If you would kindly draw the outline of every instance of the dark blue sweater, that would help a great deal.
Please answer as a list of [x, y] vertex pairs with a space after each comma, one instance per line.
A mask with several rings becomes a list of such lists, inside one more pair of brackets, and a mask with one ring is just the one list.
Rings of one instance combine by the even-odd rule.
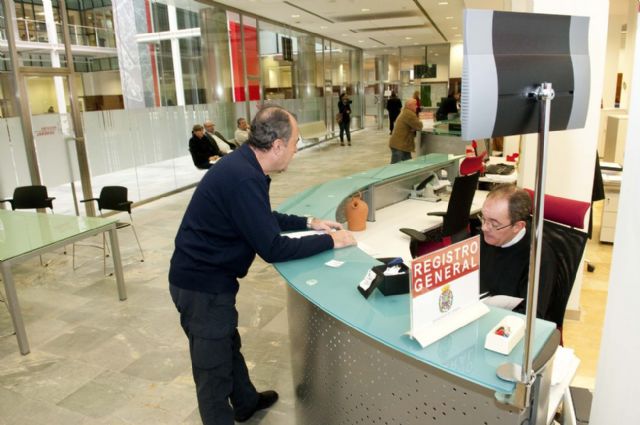
[[186, 211], [175, 240], [175, 249], [170, 263], [169, 280], [172, 285], [191, 290], [212, 293], [236, 293], [239, 288], [237, 279], [245, 276], [257, 253], [267, 262], [280, 262], [309, 256], [333, 248], [333, 240], [328, 234], [295, 239], [281, 236], [281, 231], [300, 230], [306, 229], [306, 218], [272, 211], [269, 196], [270, 178], [264, 174], [253, 151], [247, 143], [223, 157], [206, 173], [196, 189]]

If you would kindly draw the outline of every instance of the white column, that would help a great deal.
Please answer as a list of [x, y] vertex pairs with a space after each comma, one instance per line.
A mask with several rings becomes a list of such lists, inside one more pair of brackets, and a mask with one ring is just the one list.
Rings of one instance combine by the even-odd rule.
[[[640, 156], [640, 144], [636, 142], [640, 137], [640, 122], [636, 119], [630, 119], [627, 136], [623, 180], [621, 188], [607, 302], [596, 381], [595, 395], [591, 410], [590, 425], [635, 424], [640, 416], [640, 385], [640, 369], [637, 365], [637, 360], [640, 356], [640, 320], [638, 320], [638, 308], [640, 301], [640, 288], [637, 267], [640, 250], [640, 228], [638, 221], [637, 205], [640, 198], [640, 167], [638, 163]], [[630, 80], [635, 83], [632, 87], [629, 105], [629, 116], [636, 117], [640, 114], [640, 42], [637, 32], [634, 36], [634, 65]], [[629, 19], [637, 22], [637, 10]]]
[[[43, 0], [43, 7], [48, 39], [51, 49], [50, 54], [52, 67], [56, 68], [60, 68], [60, 58], [57, 50], [59, 42], [55, 22], [53, 16], [53, 10], [51, 0]], [[66, 114], [67, 112], [64, 91], [63, 77], [56, 76], [53, 77], [56, 96], [57, 107], [56, 111], [61, 114]], [[68, 59], [73, 67], [72, 58], [68, 58]]]
[[179, 40], [175, 36], [175, 32], [178, 31], [176, 8], [174, 5], [168, 4], [167, 6], [168, 10], [169, 30], [174, 33], [171, 39], [172, 60], [173, 64], [174, 78], [176, 94], [176, 101], [177, 105], [185, 105], [184, 90], [183, 77], [179, 44]]

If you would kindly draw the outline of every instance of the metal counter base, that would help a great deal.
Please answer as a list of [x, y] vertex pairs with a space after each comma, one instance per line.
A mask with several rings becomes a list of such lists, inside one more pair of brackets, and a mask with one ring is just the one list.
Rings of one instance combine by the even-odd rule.
[[450, 375], [389, 348], [326, 314], [292, 288], [288, 287], [288, 317], [292, 356], [293, 381], [296, 397], [296, 425], [339, 425], [362, 424], [402, 425], [424, 424], [471, 425], [522, 424], [528, 417], [528, 410], [521, 411], [497, 402], [491, 390]]

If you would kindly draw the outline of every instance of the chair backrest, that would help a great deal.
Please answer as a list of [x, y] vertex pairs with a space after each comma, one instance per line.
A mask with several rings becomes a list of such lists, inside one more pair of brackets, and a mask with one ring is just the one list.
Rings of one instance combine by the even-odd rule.
[[[555, 322], [558, 327], [562, 327], [566, 307], [585, 248], [588, 236], [586, 232], [580, 231], [584, 226], [584, 219], [590, 203], [545, 194], [544, 205], [545, 204], [542, 243], [542, 260], [539, 279], [538, 317]], [[533, 200], [534, 192], [525, 188]]]
[[479, 174], [478, 172], [468, 175], [459, 176], [454, 179], [452, 190], [448, 205], [446, 214], [443, 218], [442, 232], [443, 236], [453, 236], [463, 231], [466, 232], [469, 224], [469, 216], [474, 195], [478, 184]]
[[34, 185], [30, 186], [15, 187], [13, 194], [13, 198], [11, 202], [12, 209], [31, 209], [48, 208], [53, 209], [52, 202], [52, 198], [48, 197], [46, 186], [38, 185]]
[[131, 206], [132, 202], [128, 200], [128, 189], [123, 186], [106, 186], [102, 188], [98, 202], [98, 207], [100, 210], [107, 209], [109, 210], [124, 211], [131, 213]]

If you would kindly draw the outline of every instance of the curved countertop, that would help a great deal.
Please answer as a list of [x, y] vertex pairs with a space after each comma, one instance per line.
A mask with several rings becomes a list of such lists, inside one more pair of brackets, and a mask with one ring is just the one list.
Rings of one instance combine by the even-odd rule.
[[[405, 333], [410, 329], [409, 294], [384, 297], [379, 291], [374, 291], [367, 300], [357, 291], [357, 286], [371, 267], [380, 263], [357, 246], [336, 250], [330, 250], [308, 258], [275, 264], [276, 268], [292, 288], [329, 315], [375, 340], [407, 356], [499, 393], [511, 394], [515, 387], [514, 383], [500, 380], [495, 373], [498, 366], [507, 362], [521, 364], [523, 355], [523, 341], [507, 356], [484, 349], [485, 335], [507, 314], [518, 315], [510, 311], [491, 307], [488, 314], [423, 349]], [[321, 184], [288, 199], [278, 208], [279, 212], [301, 215], [310, 215], [325, 219], [336, 220], [338, 207], [349, 195], [361, 190], [375, 190], [375, 186], [390, 180], [397, 179], [416, 171], [446, 166], [460, 157], [443, 154], [431, 154], [408, 161], [378, 168]], [[555, 324], [537, 319], [535, 323], [534, 357], [538, 355], [543, 345], [555, 329]], [[343, 261], [343, 265], [337, 268], [330, 267], [324, 264], [333, 259]]]

